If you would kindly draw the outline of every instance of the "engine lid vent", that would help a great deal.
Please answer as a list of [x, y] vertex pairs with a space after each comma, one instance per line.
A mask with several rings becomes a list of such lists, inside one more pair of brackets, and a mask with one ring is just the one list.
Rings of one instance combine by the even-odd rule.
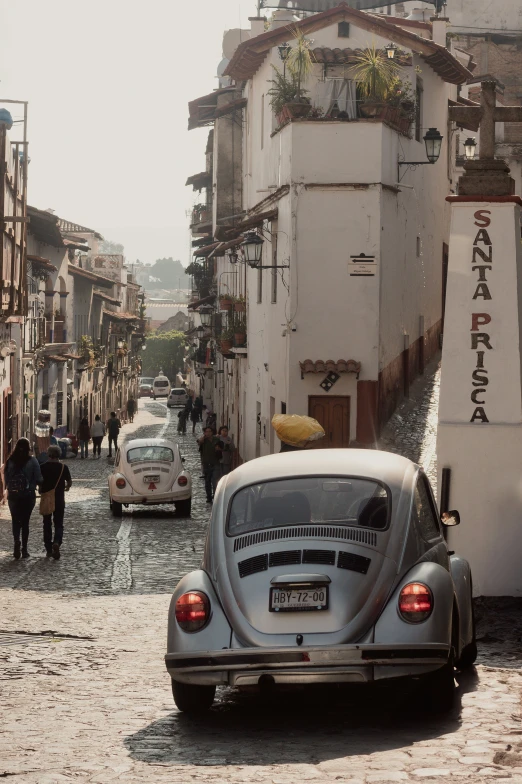
[[371, 563], [371, 559], [351, 553], [340, 551], [338, 557], [337, 564], [338, 568], [345, 569], [361, 573], [362, 574], [367, 574], [369, 567]]
[[269, 566], [278, 566], [296, 564], [301, 564], [301, 550], [291, 550], [293, 551], [272, 552], [269, 556]]
[[336, 554], [335, 551], [323, 550], [304, 550], [303, 553], [302, 563], [330, 565], [335, 565], [335, 558]]
[[241, 578], [259, 572], [268, 570], [268, 557], [267, 553], [262, 555], [259, 555], [238, 563], [239, 574]]

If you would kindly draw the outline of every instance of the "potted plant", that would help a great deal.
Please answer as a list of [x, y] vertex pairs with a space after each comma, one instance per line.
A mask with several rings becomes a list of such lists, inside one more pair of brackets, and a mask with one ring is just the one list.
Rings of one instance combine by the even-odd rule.
[[234, 330], [231, 328], [222, 331], [221, 336], [219, 342], [219, 349], [222, 354], [229, 354], [233, 344], [234, 334]]
[[243, 297], [239, 297], [235, 300], [234, 305], [234, 311], [237, 313], [242, 313], [246, 312], [246, 302], [244, 298]]
[[285, 60], [285, 72], [281, 73], [277, 66], [273, 65], [275, 77], [272, 81], [273, 86], [268, 93], [271, 97], [270, 103], [277, 117], [280, 124], [292, 119], [296, 119], [306, 117], [312, 109], [309, 99], [305, 96], [307, 92], [302, 86], [313, 69], [313, 62], [311, 50], [311, 41], [305, 37], [300, 30], [295, 29], [293, 32], [295, 36], [295, 45], [289, 51]]
[[221, 311], [231, 311], [233, 306], [233, 300], [231, 295], [226, 294], [219, 297], [220, 307]]
[[234, 346], [239, 347], [244, 346], [246, 342], [246, 328], [244, 324], [235, 326], [234, 337]]
[[396, 84], [400, 66], [393, 60], [387, 58], [382, 52], [373, 45], [355, 56], [355, 77], [358, 82], [358, 91], [361, 101], [359, 107], [360, 113], [363, 117], [381, 119], [389, 119], [387, 109], [391, 108], [389, 102]]

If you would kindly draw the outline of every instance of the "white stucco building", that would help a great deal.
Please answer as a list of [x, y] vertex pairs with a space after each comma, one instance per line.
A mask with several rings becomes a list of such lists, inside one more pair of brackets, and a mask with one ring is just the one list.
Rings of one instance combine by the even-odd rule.
[[[237, 48], [224, 72], [232, 84], [215, 99], [212, 168], [213, 222], [207, 245], [193, 251], [203, 261], [207, 275], [214, 271], [214, 287], [201, 302], [227, 294], [246, 299], [247, 314], [220, 314], [221, 327], [234, 326], [246, 316], [247, 346], [215, 353], [214, 364], [203, 375], [218, 418], [240, 434], [239, 452], [245, 460], [280, 449], [269, 422], [280, 411], [313, 415], [321, 421], [327, 433], [323, 446], [375, 445], [381, 427], [431, 355], [438, 349], [442, 325], [444, 278], [449, 228], [444, 198], [453, 186], [453, 136], [448, 137], [448, 99], [457, 99], [457, 86], [470, 78], [469, 57], [452, 54], [445, 46], [445, 24], [408, 25], [341, 6], [309, 17], [297, 23], [302, 32], [313, 39], [315, 65], [307, 86], [312, 104], [324, 111], [323, 117], [281, 123], [272, 112], [269, 93], [274, 65], [281, 65], [277, 46], [294, 40], [290, 27], [295, 24], [288, 12], [276, 11], [271, 31], [263, 32], [263, 21], [254, 18], [250, 38]], [[410, 82], [419, 104], [412, 127], [401, 125], [396, 117], [364, 119], [355, 104], [354, 51], [373, 46], [381, 50], [392, 40], [401, 51], [401, 79]], [[283, 269], [253, 270], [229, 258], [246, 230], [254, 228], [264, 240], [262, 264]], [[434, 126], [445, 136], [439, 162], [411, 170], [398, 162], [427, 160], [423, 135]], [[226, 210], [222, 209], [220, 171], [228, 173]], [[333, 100], [340, 94], [344, 120], [330, 113]], [[334, 385], [322, 384], [330, 371]]]

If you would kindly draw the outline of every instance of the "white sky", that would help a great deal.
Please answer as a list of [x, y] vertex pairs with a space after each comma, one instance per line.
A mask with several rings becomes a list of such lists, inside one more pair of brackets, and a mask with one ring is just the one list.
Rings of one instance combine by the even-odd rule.
[[[186, 266], [189, 260], [188, 220], [185, 213], [200, 195], [185, 187], [186, 178], [204, 169], [204, 153], [208, 129], [187, 130], [188, 102], [217, 88], [216, 69], [222, 57], [221, 46], [223, 30], [237, 27], [249, 28], [248, 16], [256, 15], [256, 0], [147, 0], [0, 0], [0, 97], [29, 100], [29, 203], [42, 209], [53, 208], [59, 216], [100, 231], [108, 239], [125, 244], [127, 259], [152, 262], [161, 257], [179, 258]], [[22, 139], [21, 124], [11, 130], [11, 139]], [[12, 108], [15, 119], [21, 117], [21, 109]]]

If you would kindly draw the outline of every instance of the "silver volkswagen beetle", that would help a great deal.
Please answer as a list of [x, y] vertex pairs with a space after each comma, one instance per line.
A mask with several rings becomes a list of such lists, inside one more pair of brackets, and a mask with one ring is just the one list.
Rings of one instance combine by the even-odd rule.
[[[419, 465], [391, 453], [370, 450], [326, 449], [273, 455], [250, 461], [221, 479], [217, 490], [201, 569], [185, 575], [176, 588], [170, 604], [166, 661], [177, 708], [191, 713], [211, 707], [217, 686], [274, 688], [280, 684], [367, 683], [401, 678], [416, 679], [425, 705], [435, 710], [449, 710], [454, 696], [454, 668], [471, 667], [476, 657], [470, 565], [464, 559], [448, 551], [429, 481]], [[446, 526], [459, 523], [457, 511], [443, 515]]]

